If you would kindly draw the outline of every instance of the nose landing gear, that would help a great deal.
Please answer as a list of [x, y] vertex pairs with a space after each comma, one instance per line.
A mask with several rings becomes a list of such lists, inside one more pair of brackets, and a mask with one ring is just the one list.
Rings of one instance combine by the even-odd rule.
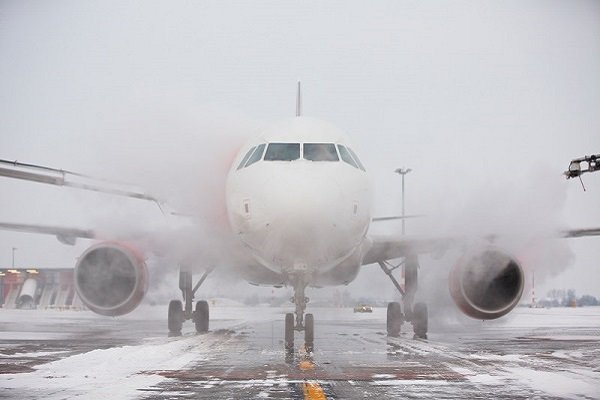
[[305, 296], [305, 291], [307, 284], [301, 279], [296, 279], [294, 283], [294, 296], [291, 298], [291, 302], [295, 304], [295, 324], [294, 321], [294, 313], [287, 313], [285, 319], [285, 348], [287, 352], [292, 352], [294, 348], [294, 331], [304, 331], [305, 337], [305, 347], [307, 352], [312, 352], [314, 345], [314, 316], [310, 313], [304, 315], [307, 303], [309, 302], [309, 298]]

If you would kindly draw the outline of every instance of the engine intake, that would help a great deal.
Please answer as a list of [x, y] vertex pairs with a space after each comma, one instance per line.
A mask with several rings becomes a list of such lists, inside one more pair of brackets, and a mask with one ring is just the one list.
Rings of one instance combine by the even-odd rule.
[[478, 319], [495, 319], [507, 314], [519, 303], [524, 287], [524, 273], [522, 267], [516, 260], [500, 250], [490, 248], [481, 252], [464, 256], [452, 269], [449, 282], [450, 292], [457, 306], [468, 316]]
[[75, 283], [76, 291], [85, 305], [94, 312], [107, 316], [119, 316], [130, 312], [140, 304], [146, 292], [148, 285], [148, 272], [143, 258], [133, 250], [119, 243], [101, 243], [91, 247], [85, 251], [79, 259], [75, 267]]

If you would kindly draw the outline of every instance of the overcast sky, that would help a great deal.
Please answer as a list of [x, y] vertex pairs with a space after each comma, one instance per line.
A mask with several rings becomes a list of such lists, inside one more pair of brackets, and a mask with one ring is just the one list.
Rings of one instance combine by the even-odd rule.
[[[511, 250], [521, 252], [538, 247], [525, 233], [549, 232], [556, 227], [600, 227], [600, 173], [583, 176], [589, 191], [584, 193], [578, 180], [566, 181], [561, 175], [571, 159], [600, 151], [600, 1], [387, 1], [305, 1], [293, 2], [163, 1], [3, 1], [0, 5], [0, 158], [42, 164], [140, 184], [185, 207], [199, 199], [204, 203], [219, 197], [219, 172], [246, 137], [271, 121], [294, 116], [296, 80], [303, 80], [304, 114], [328, 120], [349, 134], [374, 180], [376, 215], [392, 215], [400, 212], [400, 177], [392, 172], [400, 166], [414, 169], [406, 178], [406, 212], [428, 216], [408, 223], [408, 233], [428, 235], [501, 232], [521, 233], [525, 240]], [[124, 201], [1, 179], [0, 221], [58, 224], [83, 227], [107, 215], [143, 218], [156, 210], [134, 211]], [[537, 255], [535, 268], [540, 277], [538, 293], [557, 286], [600, 296], [600, 238], [565, 240], [548, 251], [544, 263]], [[89, 242], [66, 248], [52, 238], [0, 232], [0, 266], [10, 266], [12, 247], [16, 247], [16, 266], [71, 266]], [[364, 270], [355, 287], [369, 291], [370, 273], [386, 283], [378, 268]], [[435, 260], [426, 260], [424, 267], [437, 268]], [[398, 230], [393, 223], [382, 230]]]

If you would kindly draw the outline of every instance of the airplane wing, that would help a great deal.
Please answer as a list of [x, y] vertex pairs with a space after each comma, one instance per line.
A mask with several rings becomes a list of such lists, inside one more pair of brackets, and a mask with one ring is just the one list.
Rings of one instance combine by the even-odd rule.
[[588, 228], [584, 229], [580, 229], [564, 230], [561, 233], [561, 237], [566, 238], [586, 237], [589, 236], [600, 236], [600, 228]]
[[371, 220], [374, 222], [386, 221], [397, 220], [407, 219], [423, 217], [425, 215], [406, 215], [404, 216], [393, 216], [377, 217], [373, 217]]
[[[448, 248], [466, 243], [466, 238], [456, 237], [422, 238], [407, 236], [403, 236], [370, 236], [371, 244], [370, 248], [364, 255], [362, 264], [366, 265], [398, 258], [422, 254], [443, 254]], [[574, 238], [596, 236], [600, 236], [600, 228], [584, 228], [582, 229], [567, 229], [561, 231], [555, 236], [559, 238]], [[497, 237], [494, 235], [486, 235], [484, 238], [492, 241]]]
[[70, 171], [43, 166], [35, 164], [24, 163], [0, 159], [0, 177], [5, 177], [13, 179], [24, 180], [39, 183], [104, 193], [143, 200], [154, 202], [163, 211], [164, 203], [157, 198], [132, 187], [128, 184], [118, 183]]
[[370, 236], [371, 246], [364, 256], [362, 264], [366, 265], [392, 259], [427, 253], [438, 254], [445, 252], [450, 246], [457, 243], [457, 238], [421, 238], [406, 236]]
[[[175, 212], [164, 202], [132, 185], [123, 183], [110, 181], [75, 172], [40, 165], [0, 159], [0, 177], [5, 177], [11, 179], [23, 180], [43, 184], [67, 187], [75, 189], [102, 193], [152, 202], [157, 205], [163, 215], [167, 214], [178, 217], [191, 217], [184, 214]], [[53, 235], [62, 243], [68, 245], [75, 245], [77, 239], [100, 239], [110, 236], [112, 240], [121, 239], [125, 240], [148, 241], [143, 232], [133, 232], [121, 233], [120, 238], [113, 235], [99, 235], [97, 231], [90, 229], [83, 229], [71, 227], [44, 225], [24, 224], [0, 221], [0, 230], [4, 230]], [[153, 234], [155, 241], [160, 243], [160, 240], [156, 240], [157, 235]]]
[[56, 236], [61, 243], [69, 245], [74, 245], [77, 238], [92, 239], [97, 238], [96, 233], [92, 230], [54, 226], [12, 223], [0, 222], [0, 229], [3, 230], [31, 233], [47, 234]]

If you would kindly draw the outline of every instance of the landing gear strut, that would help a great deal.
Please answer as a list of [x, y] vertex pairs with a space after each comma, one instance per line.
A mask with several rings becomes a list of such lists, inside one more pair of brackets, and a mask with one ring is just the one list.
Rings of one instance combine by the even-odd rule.
[[[418, 271], [419, 265], [417, 256], [411, 255], [406, 257], [400, 265], [392, 266], [386, 262], [379, 262], [381, 269], [386, 273], [400, 293], [402, 297], [402, 305], [397, 302], [392, 302], [388, 304], [387, 315], [387, 330], [388, 336], [396, 337], [400, 335], [401, 326], [405, 321], [412, 323], [415, 338], [427, 339], [428, 321], [428, 312], [426, 304], [420, 302], [413, 304], [415, 295], [418, 287]], [[401, 266], [404, 272], [405, 282], [404, 289], [399, 283], [392, 274], [393, 270]]]
[[295, 304], [295, 324], [294, 321], [294, 314], [290, 313], [286, 314], [285, 323], [285, 347], [287, 351], [293, 351], [294, 345], [294, 331], [305, 331], [305, 346], [307, 351], [312, 352], [314, 343], [314, 319], [313, 314], [304, 314], [309, 298], [305, 296], [306, 283], [303, 279], [299, 278], [294, 280], [294, 295], [291, 299], [291, 302]]
[[203, 333], [208, 332], [209, 324], [209, 306], [207, 301], [201, 300], [196, 303], [195, 311], [192, 309], [194, 297], [198, 289], [202, 284], [212, 269], [207, 270], [192, 289], [192, 275], [191, 271], [180, 268], [179, 277], [179, 286], [182, 292], [183, 298], [185, 305], [179, 300], [173, 300], [169, 303], [168, 316], [168, 322], [169, 336], [180, 336], [183, 323], [187, 320], [193, 319], [197, 333]]

